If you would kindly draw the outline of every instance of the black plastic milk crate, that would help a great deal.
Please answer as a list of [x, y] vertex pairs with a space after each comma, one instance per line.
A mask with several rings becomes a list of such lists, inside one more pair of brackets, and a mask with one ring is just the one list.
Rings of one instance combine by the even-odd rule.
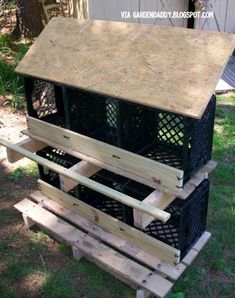
[[130, 151], [137, 152], [141, 150], [147, 144], [151, 143], [153, 139], [153, 127], [151, 121], [153, 117], [153, 113], [150, 109], [140, 105], [136, 105], [127, 101], [121, 101], [121, 100], [93, 93], [71, 88], [65, 88], [65, 100], [67, 127], [74, 131], [104, 142]]
[[60, 126], [65, 127], [65, 116], [63, 98], [63, 92], [62, 87], [54, 83], [44, 81], [40, 79], [29, 77], [24, 77], [24, 85], [25, 95], [27, 103], [27, 111], [29, 116], [48, 122], [52, 124]]
[[[142, 231], [150, 236], [178, 249], [181, 251], [181, 257], [182, 259], [200, 237], [206, 229], [206, 224], [209, 188], [209, 182], [206, 178], [185, 201], [184, 200], [177, 198], [164, 210], [172, 214], [170, 218], [166, 223], [156, 220], [151, 223]], [[132, 226], [134, 226], [133, 214], [133, 209], [119, 202], [90, 189], [80, 185], [70, 191], [70, 194], [76, 197], [90, 205], [109, 215], [127, 223]], [[102, 170], [90, 178], [116, 190], [131, 196], [142, 201], [154, 190], [151, 188], [143, 185], [137, 182], [109, 172], [105, 170]]]
[[[49, 146], [38, 151], [37, 154], [38, 155], [48, 160], [53, 162], [66, 168], [70, 168], [71, 167], [80, 161], [80, 160], [75, 157], [72, 156], [59, 149], [53, 148]], [[44, 166], [38, 164], [39, 175], [42, 180], [58, 188], [60, 188], [60, 183], [59, 174], [51, 170]]]
[[199, 120], [165, 111], [102, 95], [77, 89], [59, 85], [33, 78], [25, 78], [25, 91], [27, 102], [28, 114], [47, 122], [64, 127], [71, 130], [112, 145], [119, 147], [184, 171], [184, 183], [186, 183], [194, 173], [211, 159], [214, 120], [216, 100], [215, 96], [212, 97], [201, 119]]
[[[91, 189], [86, 187], [80, 184], [77, 186], [68, 193], [79, 199], [113, 217], [123, 221], [129, 224], [133, 224], [133, 220], [132, 209], [125, 205], [117, 201]], [[91, 177], [89, 178], [95, 181], [111, 188], [119, 192], [123, 192], [125, 186], [129, 181], [129, 179], [119, 175], [110, 172], [106, 170], [101, 170]]]
[[194, 191], [186, 200], [184, 200], [177, 198], [164, 210], [172, 215], [170, 218], [165, 224], [158, 220], [153, 221], [145, 228], [143, 232], [174, 247], [181, 251], [181, 259], [183, 258], [201, 236], [206, 229], [207, 211], [208, 206], [209, 186], [209, 180], [205, 179]]
[[184, 184], [188, 181], [193, 173], [208, 162], [211, 158], [216, 100], [215, 96], [212, 97], [201, 119], [199, 120], [184, 116], [118, 99], [87, 92], [81, 90], [70, 88], [65, 88], [66, 114], [67, 126], [72, 130], [109, 144], [134, 152], [146, 157], [179, 169], [184, 170]]

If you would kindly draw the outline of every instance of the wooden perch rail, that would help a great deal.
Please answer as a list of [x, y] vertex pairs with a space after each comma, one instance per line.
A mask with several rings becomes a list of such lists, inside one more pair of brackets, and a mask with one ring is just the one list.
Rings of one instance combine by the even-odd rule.
[[131, 207], [156, 218], [164, 222], [165, 222], [170, 218], [170, 214], [164, 211], [154, 207], [146, 204], [131, 197], [121, 193], [108, 187], [103, 185], [83, 176], [61, 166], [56, 164], [29, 151], [16, 145], [12, 144], [5, 140], [0, 138], [0, 144], [23, 155], [28, 158], [64, 176], [72, 179], [91, 189]]

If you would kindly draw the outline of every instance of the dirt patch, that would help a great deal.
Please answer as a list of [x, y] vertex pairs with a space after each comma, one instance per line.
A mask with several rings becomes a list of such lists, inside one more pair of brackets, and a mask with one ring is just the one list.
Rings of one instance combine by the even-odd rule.
[[[19, 113], [12, 113], [12, 109], [10, 107], [6, 106], [3, 105], [3, 99], [0, 99], [0, 138], [2, 138], [10, 142], [15, 143], [19, 142], [26, 138], [21, 132], [22, 130], [26, 129], [26, 117], [24, 112], [23, 111]], [[20, 166], [24, 166], [28, 164], [28, 160], [24, 159], [16, 163], [12, 164], [10, 164], [7, 160], [7, 156], [5, 147], [1, 146], [0, 147], [0, 170], [1, 168], [0, 177], [0, 184], [1, 182], [1, 173], [13, 171], [16, 168]]]
[[42, 294], [41, 291], [42, 284], [45, 282], [45, 274], [44, 276], [41, 272], [37, 272], [35, 273], [34, 273], [21, 279], [19, 283], [16, 286], [15, 290], [16, 292], [19, 297], [38, 297], [38, 295]]

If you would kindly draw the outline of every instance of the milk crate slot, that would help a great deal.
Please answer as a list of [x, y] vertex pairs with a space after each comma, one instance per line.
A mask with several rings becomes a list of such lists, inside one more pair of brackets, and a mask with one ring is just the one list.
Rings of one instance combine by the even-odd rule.
[[72, 130], [98, 140], [138, 154], [184, 171], [184, 183], [186, 183], [194, 173], [211, 159], [214, 120], [216, 100], [215, 96], [212, 97], [201, 119], [199, 120], [180, 115], [117, 99], [83, 91], [71, 88], [65, 88], [67, 112], [68, 110], [67, 125]]
[[200, 120], [130, 102], [78, 89], [62, 86], [39, 80], [30, 78], [25, 78], [25, 85], [28, 110], [29, 115], [50, 123], [61, 126], [105, 143], [113, 145], [170, 166], [184, 171], [184, 178], [183, 183], [185, 184], [199, 168], [206, 164], [211, 158], [214, 120], [216, 101], [215, 95], [212, 97], [201, 119]]
[[[37, 152], [37, 156], [38, 155], [66, 168], [70, 168], [71, 167], [80, 161], [80, 160], [70, 155], [59, 149], [53, 148], [49, 146], [48, 146]], [[42, 180], [58, 188], [60, 188], [60, 183], [59, 174], [43, 166], [38, 164], [39, 175]]]
[[[186, 200], [177, 198], [164, 210], [172, 215], [166, 223], [156, 220], [150, 223], [143, 231], [143, 232], [176, 248], [181, 250], [181, 258], [183, 258], [193, 245], [199, 238], [206, 229], [206, 222], [208, 201], [209, 189], [209, 180], [205, 179], [192, 193]], [[133, 215], [133, 209], [119, 202], [81, 185], [79, 185], [69, 192], [70, 194], [76, 197], [101, 211], [129, 224], [129, 225], [134, 226]], [[134, 181], [112, 173], [105, 170], [102, 170], [90, 178], [95, 181], [96, 181], [116, 190], [131, 196], [142, 201], [153, 191], [153, 189]]]
[[25, 95], [27, 103], [27, 111], [29, 116], [33, 117], [58, 126], [65, 127], [65, 117], [63, 99], [63, 94], [62, 87], [56, 84], [49, 82], [37, 79], [38, 78], [32, 78], [26, 77], [28, 78], [24, 78], [24, 83]]
[[209, 180], [205, 178], [201, 183], [194, 191], [186, 200], [182, 200], [177, 198], [164, 210], [172, 215], [166, 223], [156, 220], [152, 222], [145, 228], [143, 232], [172, 246], [180, 250], [181, 250], [181, 258], [183, 258], [193, 245], [200, 237], [206, 229], [206, 224], [208, 203], [209, 189]]

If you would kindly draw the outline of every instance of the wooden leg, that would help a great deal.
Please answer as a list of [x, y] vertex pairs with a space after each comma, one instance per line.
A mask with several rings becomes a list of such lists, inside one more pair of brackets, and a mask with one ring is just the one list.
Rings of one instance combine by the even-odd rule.
[[26, 228], [29, 228], [35, 224], [34, 221], [25, 214], [22, 214], [24, 222]]
[[72, 246], [73, 255], [76, 260], [80, 260], [85, 254], [84, 255], [83, 251], [78, 248], [74, 246]]
[[144, 289], [138, 289], [136, 292], [136, 298], [148, 298], [150, 296], [150, 292]]

